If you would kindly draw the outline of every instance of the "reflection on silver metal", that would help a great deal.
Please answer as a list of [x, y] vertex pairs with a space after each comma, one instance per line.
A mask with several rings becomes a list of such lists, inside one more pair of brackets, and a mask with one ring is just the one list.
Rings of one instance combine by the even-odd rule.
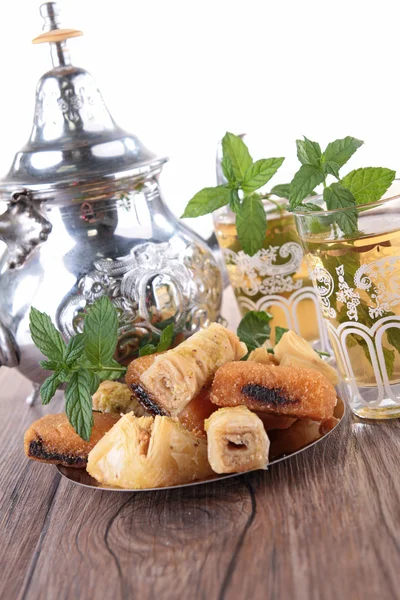
[[[0, 255], [0, 363], [17, 366], [22, 373], [39, 385], [47, 375], [37, 364], [43, 357], [31, 341], [29, 330], [29, 312], [32, 305], [50, 316], [67, 338], [82, 327], [82, 319], [88, 306], [100, 295], [107, 294], [119, 310], [120, 326], [118, 358], [126, 363], [134, 357], [140, 343], [147, 342], [169, 322], [174, 321], [185, 337], [219, 317], [221, 298], [221, 277], [216, 261], [207, 245], [195, 234], [178, 221], [164, 203], [159, 187], [158, 176], [165, 161], [147, 150], [137, 138], [121, 129], [112, 118], [91, 75], [82, 69], [68, 64], [58, 64], [42, 77], [37, 88], [34, 121], [30, 139], [15, 158], [9, 173], [0, 184], [0, 200], [7, 200], [7, 209], [0, 217], [0, 241], [7, 243], [8, 251]], [[57, 11], [54, 3], [46, 3], [42, 9], [47, 28], [58, 28]]]
[[[97, 490], [120, 492], [150, 492], [184, 488], [212, 483], [232, 478], [240, 475], [244, 475], [247, 473], [236, 473], [227, 475], [217, 476], [206, 480], [193, 482], [181, 485], [157, 488], [143, 489], [129, 489], [113, 488], [102, 485], [89, 475], [85, 469], [79, 469], [57, 465], [56, 467], [63, 477], [78, 485]], [[324, 440], [332, 433], [343, 419], [345, 412], [345, 405], [342, 400], [338, 398], [338, 413], [340, 414], [339, 421], [330, 431], [315, 441], [286, 454], [270, 460], [268, 467], [272, 466], [280, 462], [288, 459]]]
[[[93, 78], [86, 70], [71, 65], [67, 53], [66, 42], [51, 43], [54, 68], [42, 76], [36, 89], [36, 104], [33, 126], [29, 142], [16, 155], [9, 173], [0, 184], [0, 198], [6, 199], [16, 189], [30, 189], [33, 194], [41, 199], [50, 199], [54, 202], [65, 202], [80, 196], [98, 195], [101, 182], [114, 189], [120, 189], [122, 180], [133, 177], [141, 181], [145, 175], [157, 175], [167, 159], [157, 157], [143, 146], [137, 137], [128, 133], [116, 124], [108, 110]], [[55, 2], [43, 4], [41, 12], [54, 28], [58, 28], [57, 12]], [[83, 190], [76, 190], [78, 185], [85, 186]], [[55, 198], [54, 191], [59, 191]]]
[[34, 406], [40, 398], [40, 385], [36, 384], [33, 384], [32, 388], [32, 392], [28, 395], [25, 401], [30, 406]]
[[42, 211], [42, 207], [40, 203], [31, 199], [29, 192], [23, 193], [14, 193], [6, 211], [0, 218], [0, 238], [6, 242], [8, 247], [8, 264], [11, 269], [22, 265], [34, 249], [47, 240], [48, 236], [51, 231], [52, 227]]
[[18, 354], [17, 347], [8, 330], [0, 319], [0, 366], [14, 367], [18, 366], [19, 362], [19, 358]]

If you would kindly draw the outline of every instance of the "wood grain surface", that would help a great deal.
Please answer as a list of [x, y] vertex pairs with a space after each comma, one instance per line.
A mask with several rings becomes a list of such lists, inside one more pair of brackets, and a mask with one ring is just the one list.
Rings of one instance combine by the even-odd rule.
[[303, 599], [317, 600], [399, 598], [400, 556], [400, 429], [399, 422], [361, 423], [349, 415], [329, 438], [298, 456], [272, 467], [266, 472], [257, 472], [221, 482], [181, 490], [131, 494], [106, 492], [80, 488], [61, 478], [55, 468], [26, 460], [23, 453], [22, 434], [31, 422], [47, 412], [61, 410], [62, 398], [50, 407], [29, 407], [23, 402], [30, 384], [17, 374], [2, 368], [0, 372], [0, 414], [2, 426], [0, 441], [0, 532], [0, 599], [64, 600], [111, 599]]

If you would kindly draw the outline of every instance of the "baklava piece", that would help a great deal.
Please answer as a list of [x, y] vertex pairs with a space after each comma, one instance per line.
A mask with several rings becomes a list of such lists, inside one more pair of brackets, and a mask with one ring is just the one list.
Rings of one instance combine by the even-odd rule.
[[213, 474], [207, 458], [207, 444], [205, 440], [196, 436], [184, 429], [176, 419], [161, 416], [136, 418], [133, 413], [128, 413], [116, 424], [90, 452], [87, 467], [89, 474], [102, 484], [128, 489], [137, 489], [173, 486], [207, 478]]
[[234, 408], [221, 408], [214, 413], [205, 421], [205, 427], [207, 434], [209, 463], [214, 471], [219, 474], [241, 472], [257, 469], [262, 469], [266, 468], [268, 461], [269, 440], [261, 420], [247, 408], [241, 406]]
[[216, 371], [224, 364], [230, 361], [239, 360], [247, 354], [247, 348], [236, 335], [219, 324], [213, 323], [209, 328], [199, 331], [178, 346], [156, 357], [150, 366], [137, 376], [137, 368], [133, 364], [128, 368], [126, 382], [146, 409], [155, 413], [172, 416], [177, 416], [201, 390], [205, 386], [210, 384]]

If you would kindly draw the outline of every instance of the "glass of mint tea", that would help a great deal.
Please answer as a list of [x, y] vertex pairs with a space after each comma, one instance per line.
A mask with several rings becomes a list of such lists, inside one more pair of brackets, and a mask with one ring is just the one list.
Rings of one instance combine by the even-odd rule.
[[[297, 228], [304, 250], [314, 288], [317, 294], [339, 370], [343, 381], [341, 385], [353, 412], [362, 418], [381, 419], [400, 417], [400, 182], [396, 181], [380, 201], [355, 207], [316, 212], [302, 212], [297, 210], [295, 214]], [[356, 219], [355, 233], [344, 234], [340, 225], [347, 219]]]

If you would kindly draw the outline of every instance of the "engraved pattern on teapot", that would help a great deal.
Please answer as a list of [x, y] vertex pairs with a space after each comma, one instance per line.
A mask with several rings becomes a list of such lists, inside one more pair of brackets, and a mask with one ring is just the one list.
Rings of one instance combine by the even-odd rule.
[[222, 292], [219, 271], [214, 258], [199, 245], [177, 243], [174, 239], [169, 242], [140, 244], [132, 249], [129, 255], [121, 257], [115, 260], [106, 258], [95, 262], [93, 270], [80, 279], [76, 292], [68, 297], [61, 305], [58, 316], [59, 327], [67, 339], [82, 330], [83, 322], [87, 308], [103, 295], [107, 295], [118, 310], [120, 319], [118, 353], [117, 360], [127, 360], [135, 354], [145, 338], [159, 333], [163, 326], [172, 322], [176, 331], [183, 331], [186, 336], [220, 317], [212, 308], [217, 305], [217, 296]]

